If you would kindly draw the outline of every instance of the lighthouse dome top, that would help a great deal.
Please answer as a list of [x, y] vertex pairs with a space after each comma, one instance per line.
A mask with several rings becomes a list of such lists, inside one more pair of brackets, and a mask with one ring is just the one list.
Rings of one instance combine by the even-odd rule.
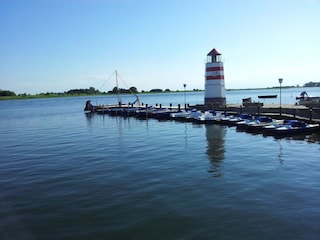
[[221, 53], [217, 52], [219, 51], [214, 48], [206, 55], [209, 56], [214, 56], [221, 55]]

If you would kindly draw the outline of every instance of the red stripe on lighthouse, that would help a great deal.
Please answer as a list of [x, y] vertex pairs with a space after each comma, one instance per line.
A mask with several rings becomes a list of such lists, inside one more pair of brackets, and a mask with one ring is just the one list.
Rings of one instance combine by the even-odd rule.
[[206, 68], [206, 72], [215, 71], [223, 71], [224, 70], [223, 67], [219, 67], [221, 66], [217, 67], [208, 67]]
[[213, 76], [206, 76], [206, 80], [224, 80], [224, 76], [222, 75], [217, 75]]

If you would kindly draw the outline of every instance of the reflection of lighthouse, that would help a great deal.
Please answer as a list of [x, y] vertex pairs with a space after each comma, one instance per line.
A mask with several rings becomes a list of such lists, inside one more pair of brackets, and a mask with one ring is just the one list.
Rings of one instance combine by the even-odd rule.
[[206, 136], [208, 144], [207, 150], [207, 154], [210, 161], [211, 167], [208, 171], [214, 174], [213, 175], [213, 176], [218, 177], [223, 175], [223, 172], [221, 172], [222, 164], [225, 158], [225, 146], [224, 148], [225, 140], [226, 128], [223, 126], [213, 124], [211, 125], [206, 125]]
[[226, 104], [225, 86], [224, 79], [224, 71], [223, 64], [221, 60], [221, 53], [219, 53], [214, 47], [207, 55], [207, 59], [205, 75], [205, 105], [220, 104], [218, 105], [225, 104]]

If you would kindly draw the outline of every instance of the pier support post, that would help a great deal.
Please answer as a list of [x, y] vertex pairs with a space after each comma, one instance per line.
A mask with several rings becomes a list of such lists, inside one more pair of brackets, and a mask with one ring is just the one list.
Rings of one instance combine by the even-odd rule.
[[309, 120], [312, 121], [312, 110], [313, 112], [312, 108], [309, 108]]
[[148, 118], [148, 104], [146, 104], [146, 110], [145, 115], [146, 113], [146, 118]]

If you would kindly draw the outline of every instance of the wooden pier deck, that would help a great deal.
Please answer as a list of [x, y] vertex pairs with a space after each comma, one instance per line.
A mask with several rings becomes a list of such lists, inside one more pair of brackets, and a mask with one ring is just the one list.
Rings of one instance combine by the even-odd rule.
[[[278, 105], [280, 104], [263, 104], [259, 103], [257, 104], [237, 104], [215, 105], [208, 106], [202, 105], [187, 105], [187, 110], [194, 109], [203, 111], [210, 110], [220, 111], [224, 111], [231, 114], [238, 114], [245, 113], [255, 115], [264, 115], [280, 119], [296, 119], [303, 120], [310, 123], [320, 123], [320, 107], [310, 108], [302, 105], [286, 104]], [[184, 104], [183, 106], [179, 104], [174, 106], [175, 105], [170, 104], [170, 106], [162, 106], [161, 104], [157, 104], [152, 106], [155, 108], [165, 108], [174, 110], [181, 109], [185, 109]], [[123, 104], [121, 105], [101, 105], [96, 109], [102, 109], [106, 110], [110, 108], [118, 107], [125, 108], [129, 108], [132, 106], [128, 104]], [[148, 104], [143, 104], [142, 107], [148, 107]]]
[[[310, 108], [302, 105], [286, 104], [278, 105], [280, 104], [267, 104], [259, 105], [261, 104], [253, 105], [248, 105], [226, 104], [228, 105], [213, 106], [209, 107], [209, 109], [224, 111], [231, 113], [246, 113], [256, 115], [265, 115], [270, 116], [275, 118], [279, 118], [298, 119], [310, 122], [320, 123], [320, 108]], [[194, 106], [189, 106], [199, 109], [208, 111], [208, 107], [201, 105], [196, 105]]]

